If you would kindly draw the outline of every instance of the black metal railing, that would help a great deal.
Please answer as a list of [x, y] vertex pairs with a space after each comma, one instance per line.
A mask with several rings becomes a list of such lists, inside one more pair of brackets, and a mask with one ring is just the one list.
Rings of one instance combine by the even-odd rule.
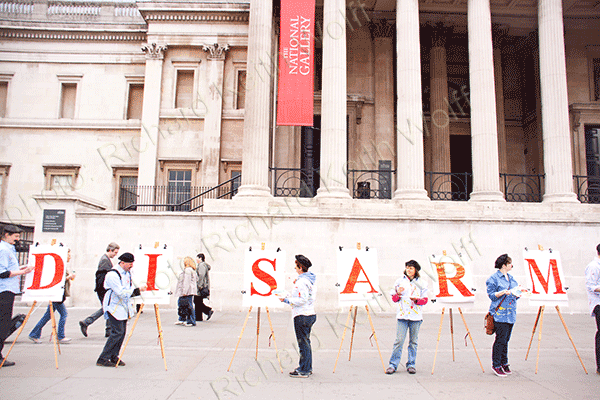
[[277, 168], [270, 168], [273, 179], [273, 195], [276, 197], [302, 197], [309, 198], [314, 197], [319, 186], [319, 169], [291, 168]]
[[470, 194], [472, 190], [472, 173], [455, 173], [435, 172], [425, 171], [426, 186], [431, 200], [442, 200], [465, 201], [469, 200]]
[[503, 183], [505, 198], [507, 202], [541, 202], [543, 195], [543, 188], [544, 174], [538, 174], [529, 175], [523, 174], [505, 174], [501, 173], [500, 176]]
[[582, 203], [600, 204], [600, 177], [596, 176], [584, 176], [576, 175], [574, 176], [576, 187], [578, 200]]
[[[213, 199], [230, 198], [235, 195], [240, 182], [241, 176], [237, 176], [211, 188], [207, 187], [165, 186], [124, 186], [120, 188], [120, 193], [124, 196], [119, 198], [119, 210], [128, 211], [133, 211], [137, 210], [146, 211], [186, 211], [190, 212], [195, 211], [203, 207], [205, 199]], [[136, 201], [129, 204], [121, 204], [121, 199]]]
[[373, 170], [356, 170], [350, 169], [347, 174], [349, 186], [352, 188], [352, 197], [356, 199], [391, 199], [392, 195], [392, 188], [393, 176], [396, 172], [396, 170], [383, 169]]

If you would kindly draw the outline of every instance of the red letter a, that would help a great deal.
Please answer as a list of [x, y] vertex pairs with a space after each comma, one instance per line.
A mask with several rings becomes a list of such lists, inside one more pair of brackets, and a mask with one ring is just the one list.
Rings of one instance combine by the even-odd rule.
[[[346, 294], [358, 293], [353, 290], [357, 282], [363, 283], [368, 283], [372, 289], [367, 293], [378, 293], [372, 285], [362, 266], [356, 257], [347, 282], [344, 289], [341, 293]], [[361, 271], [365, 275], [366, 281], [358, 281], [358, 277]]]

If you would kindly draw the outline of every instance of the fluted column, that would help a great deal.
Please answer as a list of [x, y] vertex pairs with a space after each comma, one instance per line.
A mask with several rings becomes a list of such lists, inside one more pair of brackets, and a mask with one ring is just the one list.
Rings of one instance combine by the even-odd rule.
[[508, 173], [507, 167], [505, 116], [504, 102], [503, 83], [502, 54], [502, 49], [506, 34], [508, 33], [508, 27], [494, 23], [493, 28], [493, 50], [494, 68], [496, 95], [496, 105], [497, 127], [498, 142], [499, 162], [499, 171], [502, 173]]
[[273, 73], [272, 38], [273, 15], [272, 14], [272, 0], [251, 0], [250, 6], [248, 37], [247, 82], [243, 139], [242, 168], [242, 183], [235, 198], [254, 197], [271, 197], [268, 181], [269, 154], [270, 144], [269, 140], [271, 108], [271, 85]]
[[394, 194], [394, 200], [429, 200], [424, 185], [423, 125], [422, 106], [419, 24], [419, 13], [418, 0], [396, 0], [397, 63], [396, 83], [398, 96], [397, 105], [397, 188]]
[[345, 0], [325, 0], [323, 13], [324, 19], [323, 28], [322, 107], [321, 133], [320, 186], [317, 192], [317, 198], [350, 198], [346, 177], [347, 147], [347, 107], [346, 103], [347, 93], [346, 48], [346, 5]]
[[[144, 84], [143, 105], [141, 121], [140, 145], [138, 175], [138, 185], [143, 186], [156, 186], [156, 181], [157, 165], [159, 122], [162, 76], [164, 56], [167, 49], [167, 45], [161, 45], [154, 43], [142, 46], [142, 50], [146, 53], [146, 60]], [[154, 191], [149, 191], [152, 198], [145, 198], [143, 202], [154, 203]]]
[[[431, 89], [430, 94], [431, 128], [430, 127], [432, 145], [430, 157], [432, 157], [432, 171], [446, 173], [451, 172], [450, 157], [450, 132], [448, 108], [448, 78], [447, 74], [446, 45], [447, 38], [451, 30], [439, 24], [432, 29], [432, 44], [430, 52], [430, 85]], [[448, 192], [452, 190], [449, 181], [437, 190]]]
[[470, 197], [470, 201], [505, 201], [502, 193], [499, 188], [499, 169], [494, 72], [490, 0], [468, 0], [468, 38], [469, 56], [471, 121], [472, 154], [473, 174], [473, 191]]
[[566, 71], [564, 43], [564, 32], [561, 0], [538, 0], [539, 47], [543, 144], [545, 179], [545, 192], [543, 198], [543, 202], [578, 202], [573, 189], [572, 164]]
[[213, 187], [219, 184], [220, 154], [221, 134], [223, 99], [222, 100], [223, 86], [223, 79], [225, 55], [229, 49], [229, 45], [220, 45], [216, 43], [213, 45], [203, 46], [203, 50], [209, 52], [207, 69], [208, 71], [208, 86], [209, 96], [205, 103], [208, 110], [205, 117], [204, 124], [202, 163], [202, 186], [209, 187]]

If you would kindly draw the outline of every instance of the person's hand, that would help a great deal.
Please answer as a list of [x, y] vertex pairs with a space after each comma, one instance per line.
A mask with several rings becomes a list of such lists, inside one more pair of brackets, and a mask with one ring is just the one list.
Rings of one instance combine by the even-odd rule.
[[35, 266], [24, 266], [19, 269], [21, 270], [23, 274], [27, 274], [34, 270], [35, 268]]
[[147, 290], [147, 286], [146, 285], [142, 285], [144, 286], [139, 287], [140, 292], [146, 291]]
[[285, 298], [281, 297], [278, 297], [278, 299], [282, 302], [284, 302]]
[[410, 297], [410, 301], [411, 300], [416, 303], [419, 299], [419, 298], [414, 297]]
[[405, 291], [405, 288], [401, 286], [396, 288], [396, 292], [399, 296], [400, 295]]
[[76, 275], [77, 274], [74, 273], [70, 274], [69, 278], [70, 280], [74, 280], [76, 276]]

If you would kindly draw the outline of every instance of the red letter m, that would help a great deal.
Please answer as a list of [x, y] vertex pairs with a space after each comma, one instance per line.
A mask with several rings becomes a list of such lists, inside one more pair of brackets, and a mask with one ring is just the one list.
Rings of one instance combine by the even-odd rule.
[[554, 259], [550, 259], [547, 277], [545, 280], [541, 273], [534, 259], [524, 259], [528, 262], [529, 270], [532, 282], [532, 294], [540, 294], [536, 290], [532, 271], [534, 272], [537, 278], [541, 284], [546, 294], [548, 294], [548, 288], [550, 277], [550, 271], [552, 271], [556, 287], [556, 292], [553, 294], [566, 294], [562, 287], [562, 284], [559, 273], [556, 260]]

